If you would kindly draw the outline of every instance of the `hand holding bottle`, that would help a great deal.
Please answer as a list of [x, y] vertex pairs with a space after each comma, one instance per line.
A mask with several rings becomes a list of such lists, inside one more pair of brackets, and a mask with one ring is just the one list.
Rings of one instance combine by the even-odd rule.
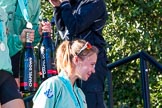
[[42, 32], [45, 31], [51, 33], [52, 31], [51, 23], [47, 21], [47, 22], [42, 21], [39, 26], [39, 32], [41, 36], [42, 34]]
[[31, 29], [23, 29], [22, 33], [21, 33], [20, 37], [19, 37], [22, 43], [25, 43], [26, 39], [26, 36], [28, 32], [29, 34], [28, 35], [31, 42], [35, 41], [34, 40], [34, 33], [35, 31]]

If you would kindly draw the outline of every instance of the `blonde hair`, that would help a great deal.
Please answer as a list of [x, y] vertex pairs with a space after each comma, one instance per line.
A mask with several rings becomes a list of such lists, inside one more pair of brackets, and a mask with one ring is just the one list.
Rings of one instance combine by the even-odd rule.
[[77, 56], [81, 58], [81, 59], [85, 59], [85, 58], [90, 56], [95, 53], [98, 54], [98, 50], [97, 47], [93, 46], [90, 47], [92, 48], [85, 48], [85, 49], [81, 51], [81, 50], [85, 45], [87, 43], [86, 41], [81, 39], [76, 39], [78, 40], [68, 41], [66, 40], [61, 43], [57, 49], [56, 54], [56, 64], [58, 72], [60, 72], [62, 70], [67, 69], [72, 70], [72, 58], [75, 56]]

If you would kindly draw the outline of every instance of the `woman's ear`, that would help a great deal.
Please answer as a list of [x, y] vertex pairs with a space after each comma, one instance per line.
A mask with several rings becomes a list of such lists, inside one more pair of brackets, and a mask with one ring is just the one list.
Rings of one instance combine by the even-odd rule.
[[74, 56], [73, 58], [73, 62], [75, 65], [79, 63], [80, 60], [78, 56]]

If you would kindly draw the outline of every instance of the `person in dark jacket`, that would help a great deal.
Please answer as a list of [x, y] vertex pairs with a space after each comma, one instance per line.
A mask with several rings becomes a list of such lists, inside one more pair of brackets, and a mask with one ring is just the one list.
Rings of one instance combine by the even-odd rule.
[[87, 41], [91, 44], [96, 46], [99, 50], [99, 52], [97, 62], [95, 69], [95, 74], [94, 74], [86, 81], [81, 81], [81, 88], [85, 94], [88, 107], [89, 108], [105, 108], [104, 103], [104, 82], [108, 71], [107, 68], [107, 58], [105, 49], [106, 43], [102, 35], [102, 31], [108, 17], [104, 0], [49, 0], [49, 1], [54, 7], [54, 13], [55, 23], [60, 35], [63, 40], [72, 40], [78, 38], [83, 39]]

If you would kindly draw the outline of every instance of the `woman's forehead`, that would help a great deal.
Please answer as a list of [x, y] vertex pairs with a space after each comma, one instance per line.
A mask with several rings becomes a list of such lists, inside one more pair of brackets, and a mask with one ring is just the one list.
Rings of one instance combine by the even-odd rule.
[[97, 53], [96, 55], [95, 53], [91, 55], [84, 59], [85, 61], [90, 62], [96, 62], [97, 58]]

